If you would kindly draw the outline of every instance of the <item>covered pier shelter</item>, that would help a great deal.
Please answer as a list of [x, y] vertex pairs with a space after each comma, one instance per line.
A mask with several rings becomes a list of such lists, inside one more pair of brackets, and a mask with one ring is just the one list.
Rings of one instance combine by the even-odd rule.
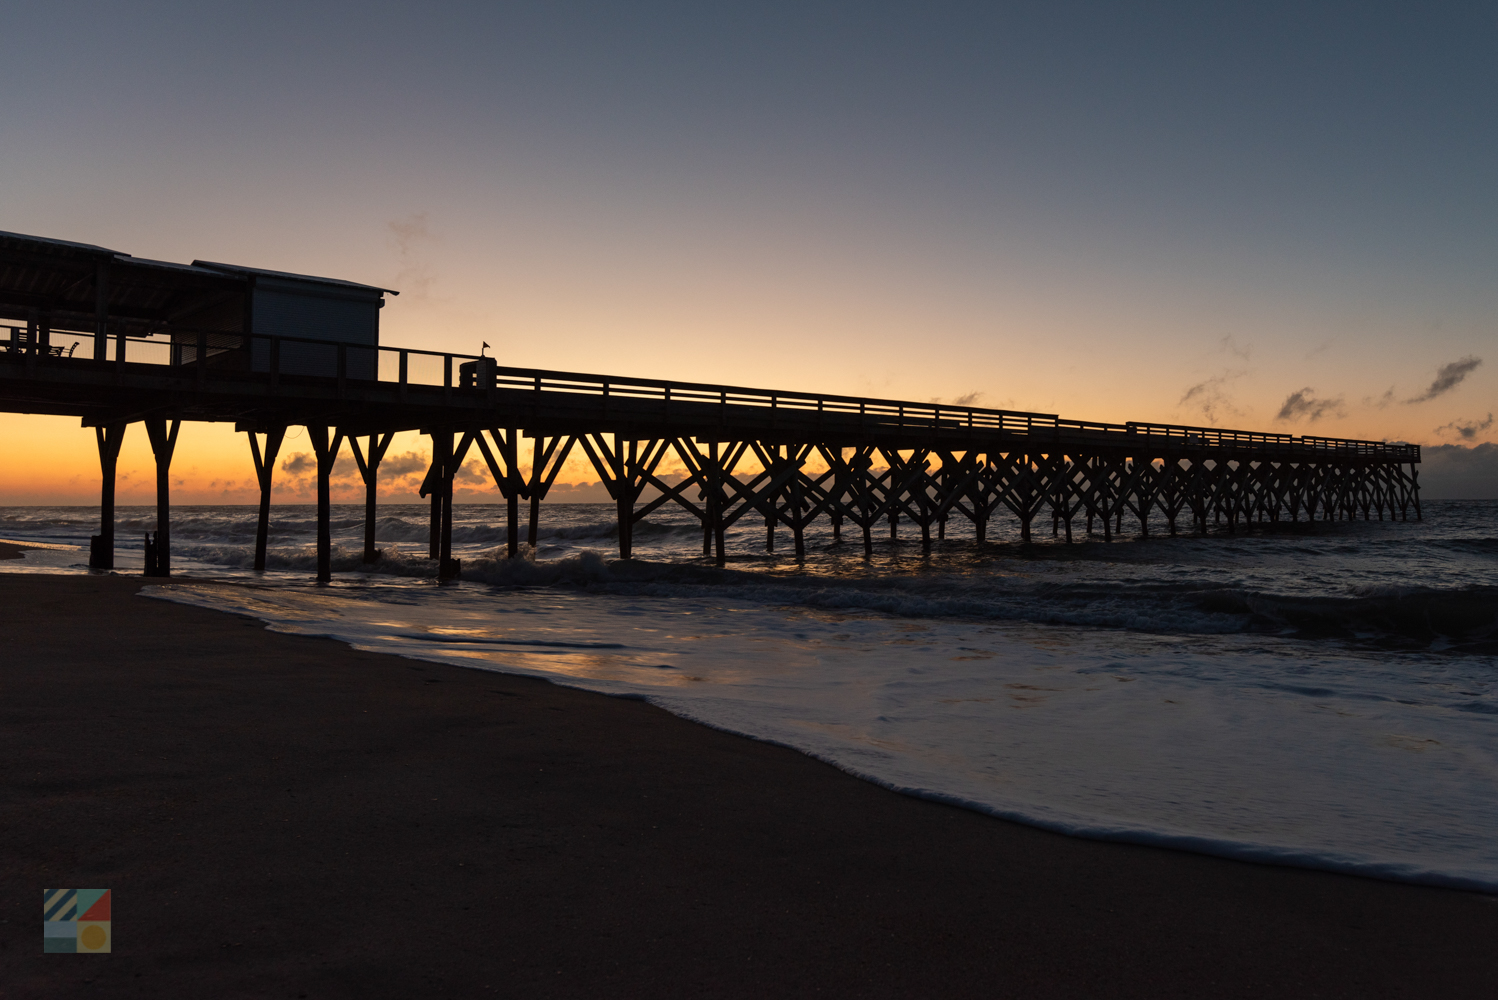
[[[147, 547], [147, 572], [166, 576], [170, 571], [169, 468], [181, 419], [239, 420], [240, 410], [185, 400], [179, 378], [165, 394], [136, 384], [139, 364], [196, 371], [195, 389], [203, 389], [206, 375], [276, 371], [294, 376], [376, 378], [380, 310], [393, 290], [341, 280], [200, 260], [185, 264], [143, 258], [100, 246], [0, 231], [0, 361], [6, 361], [6, 410], [82, 417], [84, 426], [95, 428], [103, 476], [100, 534], [93, 539], [91, 566], [113, 568], [115, 466], [126, 425], [139, 420], [145, 424], [157, 463], [158, 527]], [[269, 498], [268, 467], [262, 474], [265, 508]], [[94, 363], [56, 367], [60, 360]], [[355, 347], [352, 358], [339, 345]]]

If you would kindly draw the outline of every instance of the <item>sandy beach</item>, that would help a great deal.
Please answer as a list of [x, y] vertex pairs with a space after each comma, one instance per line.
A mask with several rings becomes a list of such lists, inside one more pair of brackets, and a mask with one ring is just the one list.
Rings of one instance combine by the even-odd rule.
[[[42, 997], [95, 988], [99, 995], [254, 997], [599, 996], [1492, 997], [1498, 899], [1472, 894], [1069, 838], [902, 796], [869, 785], [795, 752], [707, 729], [638, 702], [567, 689], [541, 681], [364, 653], [330, 641], [270, 634], [256, 621], [139, 597], [138, 578], [0, 575], [6, 821], [0, 827], [0, 997]], [[104, 958], [42, 955], [35, 902], [43, 887], [103, 887], [114, 890], [114, 954]]]

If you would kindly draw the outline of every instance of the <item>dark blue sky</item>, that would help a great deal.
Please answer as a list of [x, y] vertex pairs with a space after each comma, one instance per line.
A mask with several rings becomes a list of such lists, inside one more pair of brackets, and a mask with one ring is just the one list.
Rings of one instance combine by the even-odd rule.
[[57, 4], [8, 14], [7, 98], [0, 108], [0, 227], [98, 242], [143, 255], [210, 258], [322, 272], [409, 288], [388, 315], [387, 338], [464, 347], [475, 338], [505, 341], [517, 362], [759, 382], [943, 398], [980, 391], [987, 401], [1099, 417], [1273, 424], [1292, 393], [1310, 389], [1328, 432], [1434, 439], [1436, 426], [1484, 416], [1498, 388], [1487, 363], [1442, 397], [1411, 405], [1443, 364], [1485, 354], [1497, 328], [1498, 7], [1353, 5], [753, 4], [730, 10], [698, 4]]

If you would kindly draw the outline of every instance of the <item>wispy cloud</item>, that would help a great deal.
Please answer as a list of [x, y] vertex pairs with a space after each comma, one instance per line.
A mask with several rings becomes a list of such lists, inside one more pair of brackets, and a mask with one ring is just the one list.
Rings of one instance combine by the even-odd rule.
[[1435, 378], [1427, 390], [1422, 394], [1405, 401], [1411, 404], [1426, 402], [1453, 390], [1474, 370], [1482, 363], [1482, 359], [1474, 356], [1469, 356], [1441, 366], [1438, 370]]
[[1235, 356], [1246, 362], [1250, 361], [1253, 348], [1252, 344], [1246, 345], [1239, 345], [1232, 334], [1228, 334], [1218, 342], [1222, 350]]
[[1330, 338], [1313, 348], [1304, 355], [1304, 359], [1308, 360], [1317, 356], [1325, 352], [1337, 343], [1337, 338]]
[[1480, 434], [1492, 427], [1494, 423], [1494, 416], [1490, 411], [1484, 420], [1478, 421], [1474, 420], [1470, 421], [1456, 420], [1435, 429], [1434, 434], [1454, 434], [1465, 440], [1473, 440]]
[[1329, 414], [1340, 416], [1343, 411], [1343, 397], [1322, 399], [1315, 396], [1315, 390], [1309, 386], [1290, 394], [1286, 399], [1275, 419], [1279, 421], [1297, 421], [1303, 419], [1314, 422]]
[[1378, 409], [1384, 409], [1391, 405], [1395, 402], [1395, 394], [1394, 387], [1392, 386], [1381, 395], [1377, 397], [1364, 397], [1363, 404], [1367, 406], [1374, 407]]
[[425, 244], [435, 241], [436, 237], [430, 228], [425, 213], [416, 213], [405, 218], [389, 221], [388, 227], [400, 260], [400, 266], [395, 282], [398, 291], [402, 292], [409, 298], [426, 298], [435, 279], [424, 257]]
[[1178, 402], [1178, 406], [1200, 411], [1208, 424], [1215, 424], [1222, 415], [1235, 415], [1239, 413], [1226, 390], [1228, 384], [1247, 373], [1245, 369], [1225, 372], [1208, 378], [1187, 388]]
[[976, 406], [987, 394], [982, 391], [974, 390], [950, 399], [940, 397], [932, 397], [928, 401], [934, 405]]

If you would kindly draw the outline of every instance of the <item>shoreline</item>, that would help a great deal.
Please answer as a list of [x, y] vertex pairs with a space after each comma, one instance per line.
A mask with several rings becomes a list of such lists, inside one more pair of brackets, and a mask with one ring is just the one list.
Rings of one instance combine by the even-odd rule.
[[5, 885], [95, 884], [117, 890], [115, 959], [82, 967], [41, 955], [32, 917], [8, 899], [0, 979], [24, 996], [84, 982], [167, 994], [301, 992], [321, 996], [662, 994], [706, 995], [1005, 996], [1488, 995], [1498, 899], [1471, 893], [1065, 836], [886, 790], [794, 751], [704, 727], [648, 705], [528, 678], [356, 651], [337, 641], [270, 633], [253, 619], [137, 596], [139, 577], [0, 574], [0, 616], [12, 647], [0, 673], [13, 767], [13, 819], [0, 834]]
[[0, 540], [0, 561], [7, 560], [19, 560], [24, 558], [26, 550], [47, 550], [50, 546], [39, 544], [4, 540]]
[[[263, 589], [262, 582], [226, 581], [160, 581], [142, 591], [153, 597], [234, 614], [246, 614], [293, 634], [316, 634], [360, 648], [425, 662], [437, 662], [541, 678], [563, 686], [615, 696], [638, 697], [680, 718], [733, 735], [784, 747], [825, 763], [859, 779], [894, 792], [1071, 837], [1164, 848], [1253, 863], [1326, 871], [1396, 882], [1498, 895], [1498, 873], [1448, 846], [1444, 855], [1400, 853], [1387, 843], [1382, 854], [1361, 852], [1307, 836], [1299, 842], [1252, 835], [1251, 831], [1208, 833], [1157, 812], [1152, 823], [1109, 818], [1107, 813], [1059, 815], [1041, 803], [1007, 800], [985, 788], [958, 789], [941, 775], [914, 775], [861, 759], [856, 745], [819, 743], [798, 729], [732, 714], [726, 716], [680, 697], [680, 688], [599, 679], [593, 675], [468, 659], [473, 654], [443, 655], [425, 643], [398, 649], [341, 626], [343, 612], [334, 612], [310, 630], [300, 628], [300, 615], [277, 615], [274, 597], [268, 606], [254, 600], [252, 610], [237, 597], [202, 596], [207, 592]], [[526, 602], [535, 589], [526, 588], [513, 599]], [[1418, 804], [1406, 803], [1406, 809], [1432, 806], [1430, 799]], [[612, 638], [594, 634], [589, 641]], [[189, 593], [174, 593], [180, 585]]]

